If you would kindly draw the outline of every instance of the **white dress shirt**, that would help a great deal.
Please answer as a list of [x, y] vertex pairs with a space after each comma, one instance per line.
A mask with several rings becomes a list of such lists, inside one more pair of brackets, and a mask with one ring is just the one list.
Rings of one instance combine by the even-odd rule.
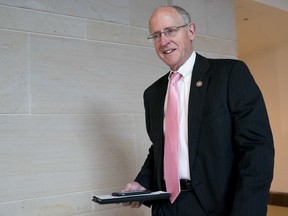
[[[179, 179], [190, 179], [189, 155], [188, 150], [188, 112], [189, 96], [192, 73], [192, 71], [194, 66], [196, 55], [194, 51], [187, 61], [179, 68], [178, 72], [182, 75], [181, 79], [177, 83], [178, 88], [179, 100], [179, 152]], [[167, 94], [166, 92], [165, 107], [165, 111], [166, 113], [167, 99]], [[167, 91], [168, 93], [168, 88]]]

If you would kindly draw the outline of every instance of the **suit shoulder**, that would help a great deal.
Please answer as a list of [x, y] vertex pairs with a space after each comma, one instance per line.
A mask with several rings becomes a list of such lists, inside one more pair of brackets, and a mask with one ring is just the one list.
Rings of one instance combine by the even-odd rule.
[[208, 60], [211, 66], [216, 66], [221, 68], [222, 67], [231, 68], [235, 66], [236, 65], [241, 65], [246, 66], [246, 65], [243, 61], [236, 59], [215, 59], [209, 58]]
[[233, 59], [216, 59], [208, 58], [207, 61], [208, 61], [210, 66], [210, 70], [211, 74], [222, 74], [222, 75], [226, 74], [226, 76], [230, 76], [231, 73], [250, 74], [250, 71], [246, 63], [241, 60]]
[[217, 71], [217, 74], [221, 73], [228, 74], [232, 71], [238, 68], [242, 68], [239, 70], [246, 70], [246, 72], [248, 68], [247, 66], [243, 61], [236, 59], [228, 59], [214, 58], [216, 59], [211, 58], [207, 58], [197, 53], [195, 64], [195, 66], [193, 67], [200, 68], [204, 71], [207, 71], [213, 74]]
[[160, 88], [166, 83], [168, 82], [168, 77], [169, 71], [168, 73], [161, 77], [153, 83], [148, 87], [146, 89], [144, 92], [144, 94], [147, 94], [148, 92], [152, 92]]

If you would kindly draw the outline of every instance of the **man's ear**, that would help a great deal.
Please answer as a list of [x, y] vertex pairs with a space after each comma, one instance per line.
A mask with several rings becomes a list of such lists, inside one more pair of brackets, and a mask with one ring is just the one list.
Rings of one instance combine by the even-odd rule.
[[195, 24], [194, 23], [190, 23], [189, 25], [188, 23], [189, 36], [192, 41], [194, 39], [196, 34], [195, 32], [196, 28], [195, 30]]

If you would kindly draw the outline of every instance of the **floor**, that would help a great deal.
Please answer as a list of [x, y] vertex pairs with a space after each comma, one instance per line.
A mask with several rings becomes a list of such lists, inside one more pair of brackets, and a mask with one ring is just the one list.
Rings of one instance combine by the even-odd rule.
[[268, 207], [268, 211], [267, 216], [288, 216], [288, 207], [284, 207], [278, 206], [269, 205]]

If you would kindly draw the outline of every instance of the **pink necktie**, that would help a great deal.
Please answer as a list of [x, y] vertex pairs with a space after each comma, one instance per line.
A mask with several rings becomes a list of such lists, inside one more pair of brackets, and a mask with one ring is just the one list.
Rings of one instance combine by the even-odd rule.
[[178, 172], [178, 157], [179, 135], [179, 130], [178, 123], [179, 125], [178, 117], [179, 113], [178, 108], [178, 94], [177, 81], [181, 78], [181, 74], [176, 72], [172, 72], [170, 76], [166, 113], [165, 116], [165, 136], [164, 159], [164, 176], [167, 192], [171, 193], [170, 200], [172, 204], [180, 193], [180, 186]]

